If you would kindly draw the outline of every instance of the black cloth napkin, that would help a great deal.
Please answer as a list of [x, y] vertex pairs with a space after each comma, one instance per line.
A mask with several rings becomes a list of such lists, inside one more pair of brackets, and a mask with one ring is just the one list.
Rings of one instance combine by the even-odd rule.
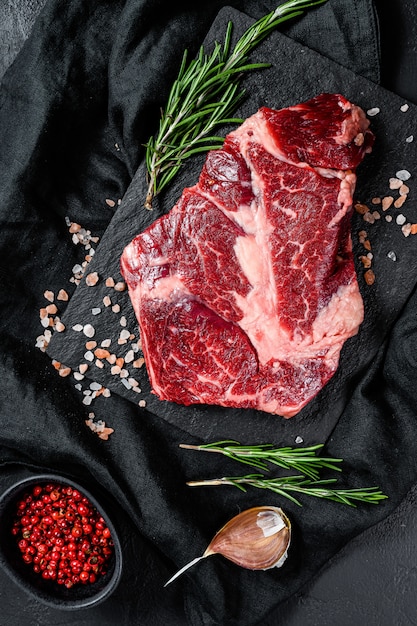
[[[345, 458], [346, 486], [377, 484], [390, 496], [384, 505], [354, 509], [331, 503], [304, 500], [302, 509], [264, 492], [243, 494], [231, 488], [189, 490], [184, 483], [193, 477], [237, 473], [235, 464], [178, 450], [178, 444], [198, 435], [200, 413], [190, 429], [147, 406], [143, 407], [118, 393], [96, 397], [90, 406], [85, 400], [90, 380], [75, 381], [73, 375], [62, 377], [51, 364], [51, 357], [36, 347], [46, 329], [40, 325], [39, 310], [48, 304], [43, 292], [66, 290], [71, 298], [67, 315], [80, 293], [70, 279], [89, 251], [83, 241], [75, 245], [68, 231], [66, 216], [109, 245], [109, 236], [122, 215], [135, 231], [128, 209], [140, 177], [144, 143], [154, 128], [185, 47], [195, 54], [224, 2], [196, 3], [76, 1], [68, 5], [48, 1], [27, 44], [6, 76], [0, 92], [1, 161], [3, 177], [1, 189], [1, 394], [0, 481], [2, 487], [37, 468], [57, 469], [84, 482], [91, 489], [105, 488], [114, 500], [114, 511], [125, 536], [126, 564], [121, 586], [109, 603], [117, 603], [127, 623], [254, 624], [306, 582], [348, 540], [390, 513], [415, 481], [417, 466], [412, 452], [415, 435], [415, 344], [416, 338], [413, 251], [414, 240], [382, 220], [374, 227], [377, 276], [376, 290], [368, 293], [371, 328], [366, 327], [368, 341], [355, 340], [360, 367], [349, 370], [348, 386], [335, 383], [333, 395], [326, 389], [315, 410], [331, 406], [332, 419], [327, 422], [327, 453]], [[279, 502], [294, 520], [294, 542], [284, 569], [263, 573], [244, 571], [217, 557], [202, 562], [175, 586], [161, 589], [164, 582], [181, 564], [202, 553], [216, 530], [241, 509], [257, 504]], [[283, 30], [309, 53], [311, 49], [377, 84], [379, 77], [378, 39], [372, 3], [333, 0]], [[414, 146], [404, 139], [415, 110], [399, 111], [400, 100], [389, 94], [381, 105], [377, 88], [352, 75], [346, 91], [364, 85], [359, 104], [365, 104], [372, 93], [381, 108], [381, 117], [374, 120], [382, 141], [374, 153], [391, 171], [413, 166], [398, 159]], [[229, 2], [250, 18], [260, 17], [275, 7], [275, 2]], [[90, 413], [114, 430], [107, 441], [99, 439], [86, 425]], [[227, 435], [225, 424], [217, 421], [204, 432], [214, 440]], [[373, 168], [364, 167], [361, 188], [368, 202], [374, 189], [366, 175]], [[293, 47], [285, 38], [275, 38], [294, 64]], [[269, 417], [257, 416], [270, 435], [273, 425]], [[60, 314], [65, 319], [66, 302], [55, 298]], [[391, 274], [394, 262], [408, 271]], [[100, 246], [92, 239], [91, 243], [100, 263]], [[292, 445], [296, 432], [293, 425], [290, 438], [283, 443]], [[294, 65], [294, 71], [301, 88], [303, 76]], [[384, 267], [391, 268], [388, 283], [384, 283]], [[385, 256], [390, 250], [396, 252], [397, 262]], [[114, 291], [113, 304], [124, 298]], [[308, 431], [307, 440], [315, 439], [314, 430]], [[407, 208], [407, 219], [413, 221], [412, 210]]]

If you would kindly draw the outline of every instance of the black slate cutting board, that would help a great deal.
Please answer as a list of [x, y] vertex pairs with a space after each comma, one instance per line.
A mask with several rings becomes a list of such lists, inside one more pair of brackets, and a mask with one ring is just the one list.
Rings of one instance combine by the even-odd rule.
[[[140, 167], [108, 228], [86, 273], [97, 272], [100, 280], [95, 286], [88, 286], [82, 281], [71, 299], [64, 316], [65, 332], [53, 334], [48, 350], [50, 356], [78, 371], [80, 363], [90, 363], [85, 379], [76, 383], [86, 391], [94, 381], [144, 407], [143, 416], [150, 419], [153, 412], [187, 432], [206, 441], [225, 438], [251, 441], [322, 442], [328, 438], [341, 415], [355, 385], [363, 376], [414, 287], [417, 273], [417, 236], [404, 234], [402, 224], [397, 224], [397, 216], [404, 215], [406, 225], [417, 222], [417, 212], [413, 198], [414, 165], [417, 161], [417, 141], [411, 140], [417, 119], [416, 107], [375, 84], [275, 31], [252, 55], [253, 60], [271, 62], [271, 68], [248, 75], [243, 82], [248, 96], [236, 114], [244, 118], [254, 113], [261, 106], [280, 108], [301, 102], [321, 92], [339, 92], [366, 111], [377, 108], [379, 112], [370, 118], [376, 141], [373, 152], [359, 168], [356, 201], [368, 205], [376, 218], [372, 225], [356, 212], [353, 219], [352, 232], [359, 282], [365, 305], [365, 320], [357, 336], [349, 340], [343, 349], [338, 372], [317, 397], [295, 417], [289, 420], [251, 410], [238, 410], [209, 406], [184, 407], [168, 402], [161, 402], [151, 393], [145, 367], [134, 368], [130, 362], [124, 366], [130, 375], [124, 379], [111, 373], [111, 365], [106, 360], [101, 368], [85, 359], [87, 337], [82, 332], [73, 330], [74, 326], [92, 324], [95, 330], [94, 339], [100, 347], [102, 340], [111, 339], [110, 352], [124, 357], [138, 340], [138, 329], [127, 291], [118, 292], [104, 284], [108, 276], [120, 281], [119, 259], [126, 244], [160, 215], [170, 210], [184, 189], [197, 181], [203, 158], [197, 158], [186, 165], [168, 191], [157, 200], [151, 212], [143, 208], [146, 191], [146, 175], [144, 164]], [[406, 170], [412, 174], [407, 184], [410, 189], [405, 205], [399, 209], [392, 207], [385, 211], [371, 200], [376, 197], [399, 196], [389, 188], [389, 180], [400, 170]], [[246, 29], [252, 21], [232, 8], [220, 12], [206, 40], [207, 47], [216, 39], [222, 41], [228, 19], [233, 20], [236, 35]], [[371, 265], [377, 279], [373, 285], [366, 284], [360, 255], [372, 253]], [[118, 342], [122, 329], [127, 329], [136, 337], [121, 346]], [[364, 229], [371, 244], [371, 251], [365, 249], [358, 235]], [[106, 295], [121, 309], [116, 313], [102, 303]], [[142, 393], [128, 389], [130, 376], [137, 381]], [[94, 308], [101, 308], [100, 314], [93, 315]], [[126, 326], [119, 324], [123, 316]]]

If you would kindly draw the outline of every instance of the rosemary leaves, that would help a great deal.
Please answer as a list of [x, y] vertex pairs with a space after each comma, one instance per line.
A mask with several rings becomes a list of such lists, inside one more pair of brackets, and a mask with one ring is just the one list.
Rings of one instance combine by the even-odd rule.
[[241, 477], [224, 477], [217, 479], [186, 482], [190, 486], [207, 486], [230, 485], [235, 486], [246, 492], [247, 487], [252, 486], [257, 488], [270, 490], [290, 500], [296, 504], [302, 506], [301, 502], [291, 494], [294, 493], [326, 499], [352, 506], [356, 506], [356, 502], [374, 504], [378, 503], [382, 500], [388, 498], [376, 487], [350, 489], [330, 488], [329, 485], [335, 483], [337, 479], [316, 480], [312, 480], [301, 475], [287, 476], [279, 478], [268, 479], [261, 474], [252, 474]]
[[244, 446], [235, 441], [227, 440], [199, 446], [180, 444], [181, 448], [220, 453], [234, 460], [257, 468], [263, 471], [269, 471], [268, 463], [287, 469], [296, 469], [300, 474], [270, 478], [262, 474], [249, 474], [244, 476], [226, 477], [186, 482], [190, 486], [207, 486], [230, 485], [246, 491], [248, 487], [253, 487], [268, 490], [288, 499], [301, 507], [301, 502], [294, 494], [309, 496], [330, 500], [350, 506], [354, 506], [358, 503], [376, 504], [388, 497], [377, 487], [353, 488], [349, 489], [336, 487], [336, 478], [321, 479], [319, 470], [326, 468], [333, 471], [341, 471], [340, 467], [334, 464], [341, 463], [342, 459], [318, 456], [318, 452], [323, 448], [323, 444], [302, 448], [283, 447], [276, 448], [271, 444]]
[[148, 188], [144, 207], [152, 210], [152, 200], [170, 183], [186, 160], [193, 155], [222, 147], [223, 138], [213, 134], [214, 129], [226, 124], [243, 122], [232, 115], [245, 93], [240, 88], [241, 78], [246, 72], [268, 67], [269, 63], [248, 63], [248, 55], [281, 23], [301, 15], [308, 9], [326, 2], [328, 0], [288, 0], [273, 11], [255, 22], [239, 39], [233, 48], [231, 44], [233, 24], [229, 21], [223, 44], [216, 42], [210, 55], [201, 47], [198, 56], [189, 62], [187, 51], [184, 53], [179, 73], [171, 88], [166, 105], [161, 114], [157, 135], [147, 140], [145, 157], [148, 176]]
[[237, 441], [227, 440], [214, 443], [197, 446], [186, 444], [180, 444], [181, 448], [220, 453], [230, 458], [264, 471], [268, 470], [268, 462], [285, 469], [294, 469], [300, 472], [314, 480], [319, 478], [319, 470], [325, 468], [340, 472], [342, 469], [334, 464], [341, 463], [342, 459], [329, 458], [317, 456], [319, 451], [323, 448], [323, 444], [319, 444], [314, 446], [297, 448], [289, 447], [284, 447], [276, 448], [271, 444], [265, 444], [246, 446], [241, 445]]

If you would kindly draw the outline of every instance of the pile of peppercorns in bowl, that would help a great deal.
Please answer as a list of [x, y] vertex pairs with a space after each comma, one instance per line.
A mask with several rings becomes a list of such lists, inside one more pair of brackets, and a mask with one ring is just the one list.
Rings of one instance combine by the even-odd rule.
[[106, 599], [115, 589], [119, 581], [122, 568], [122, 555], [120, 543], [115, 527], [101, 504], [83, 487], [71, 480], [57, 475], [43, 474], [24, 479], [10, 487], [0, 498], [0, 563], [13, 580], [44, 603], [59, 609], [80, 609], [96, 605]]

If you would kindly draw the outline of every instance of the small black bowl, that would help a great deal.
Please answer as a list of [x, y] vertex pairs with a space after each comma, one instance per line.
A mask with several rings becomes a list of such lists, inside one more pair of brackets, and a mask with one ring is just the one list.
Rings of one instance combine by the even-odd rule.
[[[56, 609], [69, 610], [86, 609], [97, 605], [109, 597], [117, 587], [120, 579], [122, 568], [122, 552], [119, 538], [113, 523], [103, 506], [85, 487], [63, 476], [52, 474], [38, 474], [17, 482], [4, 492], [0, 498], [0, 564], [8, 575], [22, 588], [31, 595], [43, 603]], [[17, 505], [23, 496], [30, 491], [37, 485], [43, 485], [52, 483], [64, 486], [69, 486], [80, 491], [99, 512], [104, 519], [110, 531], [114, 546], [108, 565], [107, 572], [103, 575], [98, 577], [94, 583], [78, 584], [70, 588], [50, 580], [45, 580], [40, 574], [33, 571], [32, 566], [25, 563], [18, 546], [18, 540], [12, 534], [11, 528], [16, 517]]]

